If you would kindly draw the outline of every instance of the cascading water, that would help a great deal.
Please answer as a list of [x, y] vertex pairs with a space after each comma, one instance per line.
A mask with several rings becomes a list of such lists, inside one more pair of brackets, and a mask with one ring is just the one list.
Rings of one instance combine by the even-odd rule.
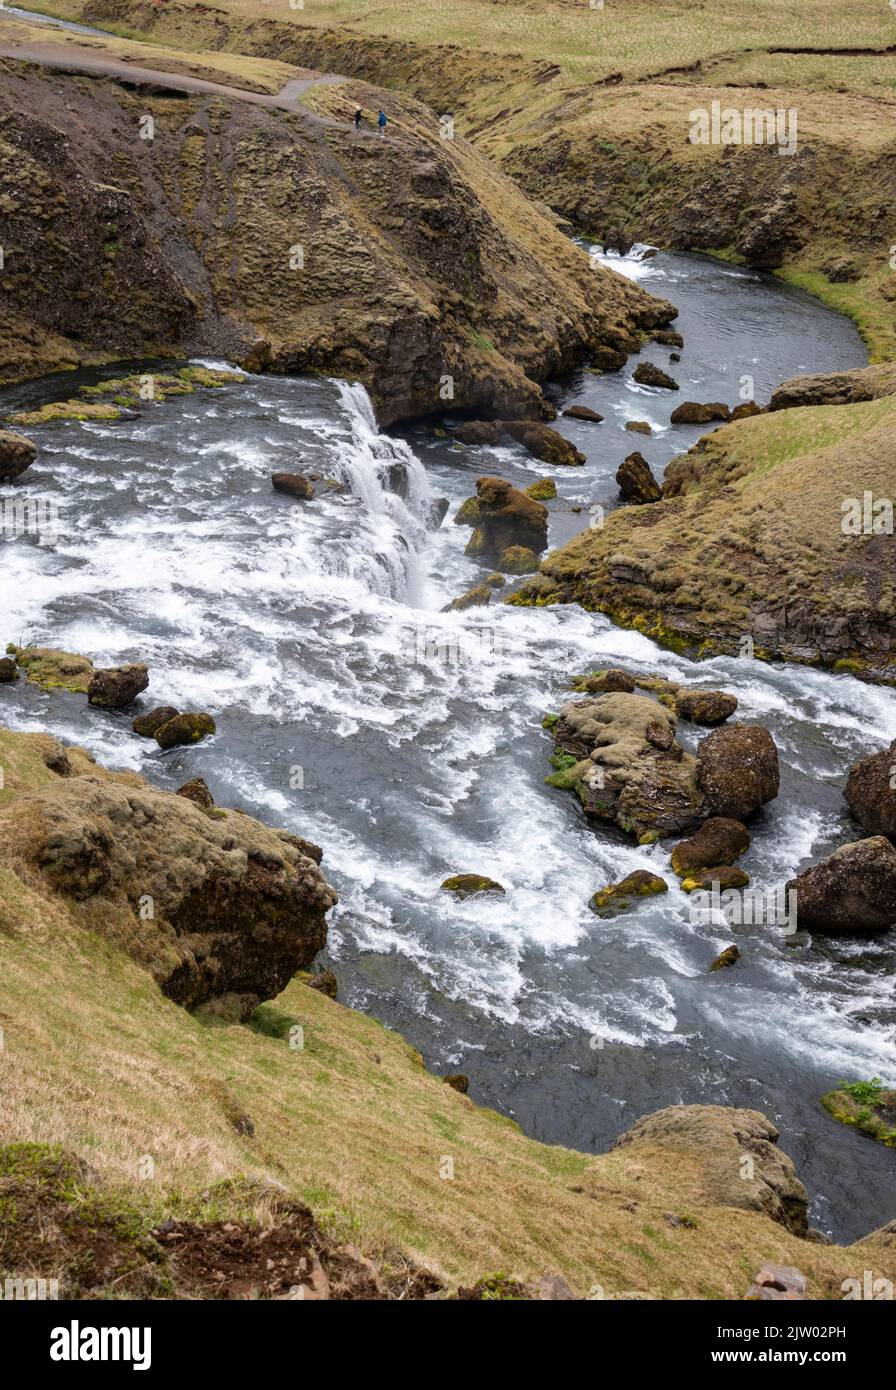
[[[219, 801], [317, 839], [341, 901], [333, 916], [329, 949], [344, 1000], [399, 1028], [437, 1070], [466, 1070], [475, 1099], [512, 1112], [528, 1132], [549, 1141], [600, 1149], [644, 1112], [678, 1101], [750, 1105], [772, 1116], [815, 1197], [815, 1221], [845, 1239], [893, 1216], [893, 1155], [826, 1118], [816, 1098], [843, 1076], [896, 1078], [895, 943], [788, 939], [769, 926], [742, 927], [738, 971], [705, 974], [731, 928], [690, 921], [688, 900], [678, 889], [613, 922], [596, 919], [586, 905], [595, 888], [647, 866], [670, 878], [667, 846], [642, 847], [585, 825], [572, 798], [544, 786], [550, 748], [541, 717], [564, 701], [570, 675], [611, 663], [736, 692], [742, 717], [769, 727], [782, 754], [782, 793], [755, 823], [747, 864], [755, 884], [770, 890], [853, 834], [840, 791], [846, 767], [896, 736], [893, 693], [822, 672], [723, 658], [697, 665], [577, 608], [441, 610], [483, 573], [462, 551], [469, 533], [449, 519], [482, 473], [497, 473], [522, 486], [549, 470], [515, 446], [460, 450], [421, 425], [400, 438], [380, 435], [363, 388], [320, 380], [248, 377], [228, 390], [175, 398], [133, 421], [73, 423], [34, 432], [41, 449], [27, 488], [60, 503], [61, 533], [53, 547], [22, 538], [4, 543], [1, 559], [5, 637], [89, 653], [99, 664], [147, 660], [152, 702], [213, 711], [220, 731], [210, 742], [164, 754], [132, 733], [129, 717], [88, 708], [82, 696], [41, 692], [23, 682], [1, 688], [0, 720], [21, 728], [46, 728], [168, 788], [203, 775]], [[851, 327], [810, 300], [746, 272], [693, 258], [661, 256], [629, 268], [679, 304], [687, 348], [675, 370], [686, 398], [735, 400], [740, 376], [753, 376], [757, 397], [795, 371], [860, 365], [864, 355]], [[589, 457], [585, 468], [553, 472], [561, 496], [550, 512], [553, 545], [583, 526], [590, 504], [615, 505], [614, 471], [635, 441], [658, 471], [701, 432], [668, 429], [668, 402], [630, 382], [633, 363], [621, 374], [577, 377], [563, 388], [607, 417], [600, 427], [561, 422]], [[486, 872], [506, 886], [506, 896], [457, 903], [438, 887], [450, 872]], [[270, 473], [319, 474], [319, 496], [304, 504], [272, 492]], [[622, 426], [628, 418], [649, 418], [655, 434], [634, 441]], [[451, 499], [448, 521], [432, 530], [434, 499]], [[644, 353], [665, 366], [669, 354], [656, 346]], [[34, 387], [5, 392], [6, 408]]]

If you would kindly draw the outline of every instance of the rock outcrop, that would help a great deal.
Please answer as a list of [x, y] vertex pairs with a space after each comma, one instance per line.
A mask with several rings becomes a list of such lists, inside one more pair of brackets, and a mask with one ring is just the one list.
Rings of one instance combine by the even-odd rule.
[[[294, 838], [235, 811], [208, 810], [185, 797], [155, 789], [133, 773], [105, 773], [77, 749], [67, 749], [72, 774], [39, 789], [16, 794], [0, 808], [0, 861], [51, 896], [58, 894], [79, 904], [84, 921], [107, 933], [153, 976], [164, 993], [189, 1009], [226, 997], [243, 1017], [260, 1002], [279, 993], [298, 969], [307, 967], [326, 942], [326, 913], [337, 899], [316, 862], [295, 848]], [[41, 736], [19, 735], [20, 749], [38, 748]]]
[[596, 892], [590, 900], [589, 905], [597, 915], [609, 917], [626, 911], [632, 906], [632, 900], [659, 895], [668, 892], [668, 886], [664, 879], [651, 871], [642, 869], [634, 871], [618, 882], [610, 884]]
[[872, 681], [896, 684], [896, 604], [894, 600], [894, 537], [887, 527], [896, 469], [896, 394], [864, 402], [777, 410], [721, 426], [667, 466], [662, 500], [646, 508], [621, 507], [543, 560], [538, 580], [524, 584], [514, 602], [577, 602], [676, 649], [705, 656], [722, 653], [764, 659], [783, 659], [831, 668]]
[[676, 845], [671, 852], [671, 863], [674, 870], [680, 877], [685, 877], [698, 870], [731, 865], [750, 847], [750, 837], [746, 827], [736, 820], [718, 816], [707, 819], [694, 836]]
[[88, 702], [97, 707], [113, 709], [123, 709], [130, 705], [149, 684], [149, 675], [145, 663], [136, 663], [122, 667], [95, 669], [87, 690]]
[[731, 417], [731, 410], [726, 404], [717, 402], [701, 403], [688, 401], [681, 404], [671, 414], [670, 421], [673, 425], [682, 424], [703, 424], [715, 421], [728, 421]]
[[675, 391], [680, 389], [678, 383], [667, 373], [649, 361], [638, 364], [633, 374], [633, 379], [636, 383], [656, 388]]
[[503, 429], [533, 456], [544, 462], [558, 466], [584, 465], [586, 456], [569, 441], [555, 430], [537, 421], [516, 420], [503, 422]]
[[575, 792], [587, 816], [611, 821], [640, 840], [694, 829], [706, 815], [705, 802], [698, 784], [696, 760], [682, 749], [675, 738], [676, 718], [667, 708], [639, 694], [607, 693], [564, 705], [552, 729], [556, 751], [553, 764], [559, 769], [548, 781], [551, 785]]
[[786, 885], [788, 895], [795, 895], [798, 925], [823, 932], [862, 934], [889, 930], [896, 927], [896, 849], [884, 836], [875, 836], [840, 847], [821, 863], [806, 870]]

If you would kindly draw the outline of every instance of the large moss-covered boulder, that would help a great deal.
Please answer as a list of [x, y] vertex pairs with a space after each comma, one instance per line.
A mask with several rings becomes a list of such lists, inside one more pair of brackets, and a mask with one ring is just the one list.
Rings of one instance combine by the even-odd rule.
[[177, 715], [157, 728], [154, 733], [155, 740], [164, 751], [174, 747], [194, 744], [216, 732], [215, 720], [210, 714], [203, 712], [194, 713], [186, 712]]
[[700, 742], [697, 753], [699, 765], [698, 781], [709, 815], [745, 820], [778, 795], [779, 783], [779, 768], [777, 751], [773, 738], [763, 727], [757, 725], [736, 724], [714, 730]]
[[855, 764], [850, 771], [844, 793], [851, 812], [860, 825], [872, 836], [883, 835], [896, 840], [896, 748], [895, 740], [888, 749], [871, 755]]
[[800, 927], [810, 927], [817, 931], [863, 934], [896, 928], [896, 850], [886, 837], [878, 836], [841, 846], [822, 862], [804, 871], [786, 885], [788, 896], [795, 895], [797, 918]]
[[460, 900], [484, 894], [491, 894], [504, 895], [506, 891], [500, 883], [484, 875], [465, 873], [452, 876], [443, 881], [441, 885], [442, 890], [448, 892]]
[[[46, 782], [35, 777], [0, 806], [0, 864], [35, 890], [66, 899], [92, 929], [109, 935], [154, 977], [165, 995], [188, 1008], [227, 997], [240, 1017], [248, 1014], [255, 1005], [278, 994], [298, 969], [307, 967], [326, 942], [326, 913], [337, 899], [317, 864], [297, 848], [295, 838], [236, 811], [217, 810], [214, 815], [185, 797], [156, 789], [134, 773], [109, 773], [95, 766], [80, 750], [69, 748], [70, 774], [61, 778], [46, 770]], [[44, 740], [38, 735], [7, 736], [6, 761], [21, 766], [32, 746], [43, 767]]]
[[551, 785], [575, 792], [588, 816], [610, 821], [640, 839], [691, 830], [705, 817], [705, 803], [697, 783], [697, 761], [685, 753], [675, 738], [676, 718], [672, 712], [643, 695], [611, 692], [564, 705], [552, 730], [555, 742], [555, 775], [548, 779]]
[[85, 656], [56, 649], [43, 647], [17, 647], [11, 645], [6, 649], [25, 672], [27, 680], [47, 690], [62, 689], [78, 693], [86, 693], [94, 674], [93, 662]]

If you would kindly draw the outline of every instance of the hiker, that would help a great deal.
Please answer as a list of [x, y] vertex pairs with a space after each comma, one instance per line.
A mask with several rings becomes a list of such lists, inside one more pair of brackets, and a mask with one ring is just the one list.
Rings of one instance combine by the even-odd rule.
[[356, 130], [360, 130], [360, 127], [362, 119], [362, 110], [359, 106], [354, 113], [354, 125]]
[[385, 138], [385, 129], [387, 122], [387, 118], [385, 113], [381, 108], [378, 113], [377, 123], [378, 125], [380, 137]]

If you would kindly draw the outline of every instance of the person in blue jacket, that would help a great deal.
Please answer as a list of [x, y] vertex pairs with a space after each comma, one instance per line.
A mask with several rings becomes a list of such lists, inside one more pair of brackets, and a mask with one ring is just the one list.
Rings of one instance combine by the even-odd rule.
[[385, 136], [385, 129], [387, 122], [387, 118], [385, 113], [381, 108], [378, 113], [377, 122], [380, 136], [384, 138]]

